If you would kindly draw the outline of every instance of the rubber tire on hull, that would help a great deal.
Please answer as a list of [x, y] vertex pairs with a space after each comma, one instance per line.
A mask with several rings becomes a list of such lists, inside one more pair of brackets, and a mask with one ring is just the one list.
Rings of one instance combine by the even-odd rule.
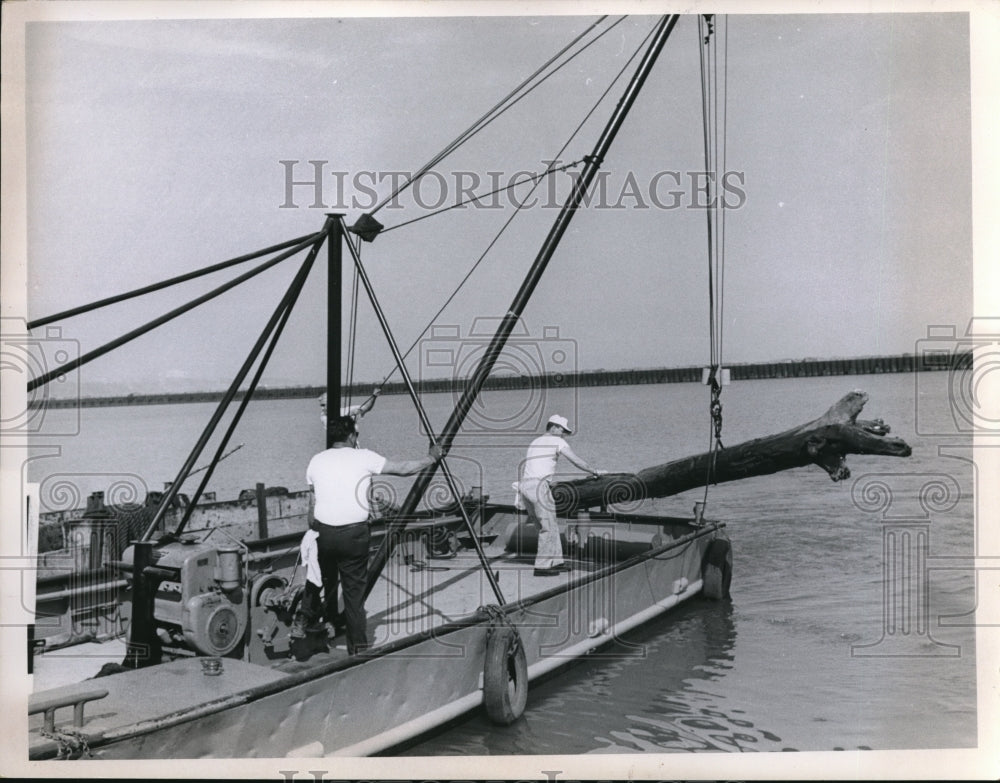
[[492, 628], [487, 644], [484, 669], [484, 704], [487, 714], [492, 721], [500, 725], [510, 725], [523, 714], [527, 702], [528, 690], [528, 676], [525, 652], [515, 629], [506, 625]]
[[707, 597], [718, 600], [730, 598], [730, 589], [732, 578], [732, 551], [730, 542], [725, 539], [719, 538], [712, 541], [707, 548], [702, 564], [703, 594]]

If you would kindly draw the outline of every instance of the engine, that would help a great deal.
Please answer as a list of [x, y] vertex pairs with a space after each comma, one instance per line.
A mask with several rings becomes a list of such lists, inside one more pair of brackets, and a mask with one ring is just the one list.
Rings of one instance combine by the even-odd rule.
[[[154, 601], [154, 618], [157, 632], [165, 652], [246, 658], [260, 661], [287, 656], [287, 638], [300, 590], [290, 588], [291, 571], [286, 575], [270, 571], [250, 572], [246, 550], [238, 546], [215, 546], [211, 542], [187, 539], [166, 544], [154, 550], [155, 570], [158, 579]], [[124, 562], [132, 562], [132, 548], [123, 553]]]

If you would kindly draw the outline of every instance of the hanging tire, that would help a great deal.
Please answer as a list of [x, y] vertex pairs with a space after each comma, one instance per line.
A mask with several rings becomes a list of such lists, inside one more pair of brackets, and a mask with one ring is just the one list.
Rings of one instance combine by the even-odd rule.
[[527, 702], [528, 688], [527, 659], [517, 630], [509, 626], [494, 626], [490, 629], [486, 650], [484, 670], [484, 704], [487, 714], [492, 721], [500, 725], [510, 725], [523, 714]]
[[732, 551], [730, 542], [725, 539], [719, 538], [712, 541], [707, 548], [702, 565], [703, 595], [713, 599], [720, 600], [729, 598], [732, 578]]

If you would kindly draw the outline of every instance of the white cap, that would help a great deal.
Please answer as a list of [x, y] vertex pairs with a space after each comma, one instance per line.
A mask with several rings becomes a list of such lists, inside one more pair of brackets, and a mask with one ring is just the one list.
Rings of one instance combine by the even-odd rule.
[[564, 417], [560, 415], [553, 415], [548, 419], [547, 425], [557, 425], [566, 431], [567, 434], [572, 434], [572, 430], [569, 426], [568, 420]]

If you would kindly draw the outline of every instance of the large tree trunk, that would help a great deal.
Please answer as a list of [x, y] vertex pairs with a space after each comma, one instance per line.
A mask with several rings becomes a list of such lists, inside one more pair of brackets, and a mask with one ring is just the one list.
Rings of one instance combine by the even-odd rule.
[[849, 453], [906, 457], [911, 454], [911, 447], [901, 439], [885, 437], [890, 428], [881, 421], [856, 421], [869, 396], [859, 390], [846, 395], [818, 419], [782, 433], [745, 442], [738, 445], [644, 469], [636, 474], [624, 473], [609, 474], [596, 478], [554, 483], [552, 489], [559, 513], [612, 504], [633, 502], [646, 498], [665, 497], [708, 484], [728, 482], [814, 464], [822, 466], [834, 481], [846, 480], [851, 474], [844, 461]]

